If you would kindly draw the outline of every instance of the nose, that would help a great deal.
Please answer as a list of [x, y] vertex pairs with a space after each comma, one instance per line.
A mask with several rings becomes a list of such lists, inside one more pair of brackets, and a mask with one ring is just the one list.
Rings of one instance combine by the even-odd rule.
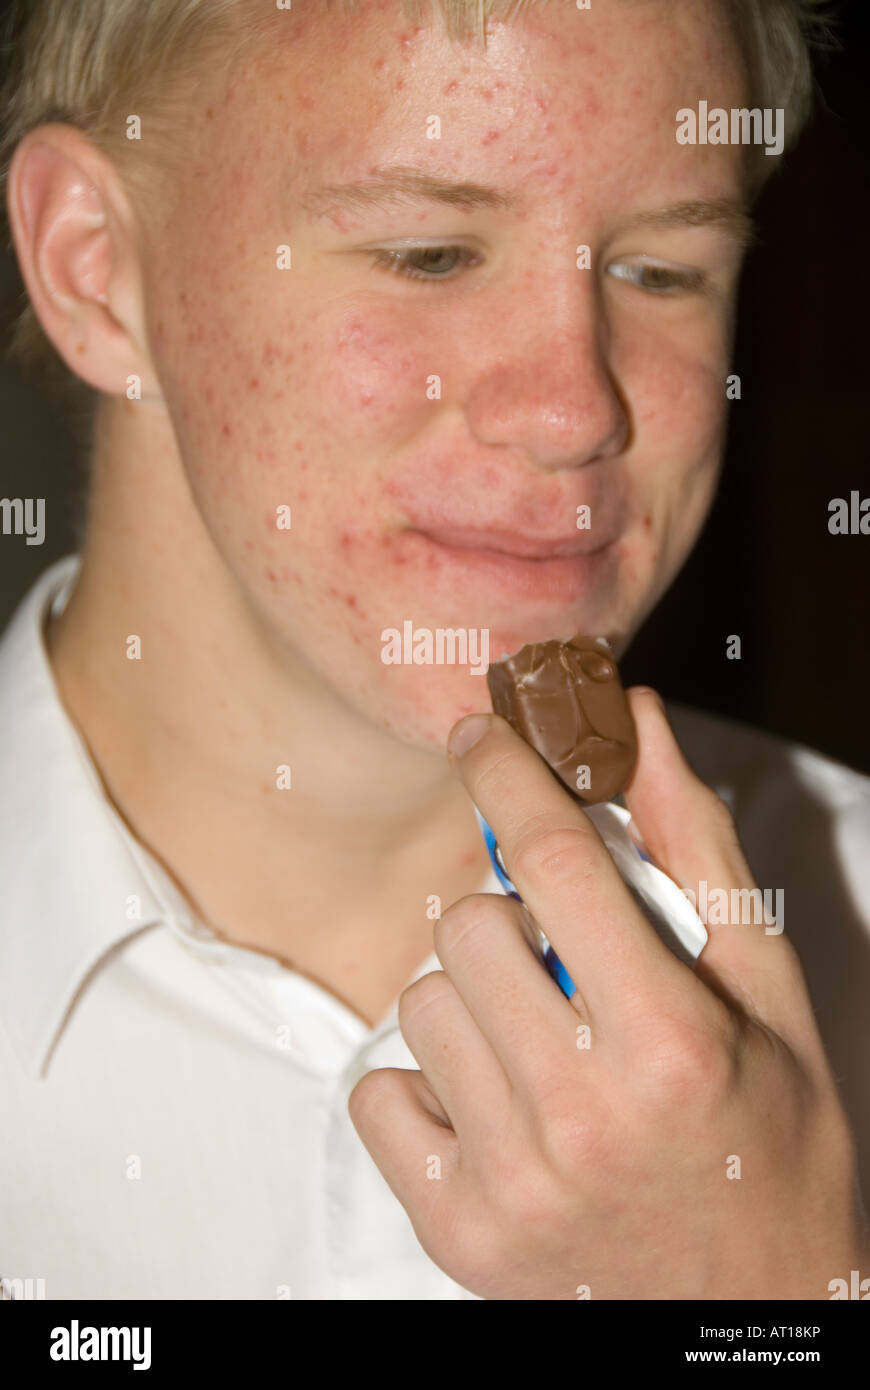
[[628, 441], [630, 430], [628, 410], [607, 360], [607, 324], [590, 272], [576, 271], [576, 276], [589, 276], [585, 286], [559, 276], [548, 287], [532, 284], [516, 299], [500, 345], [477, 372], [465, 409], [469, 427], [480, 443], [509, 446], [524, 453], [532, 464], [544, 472], [577, 468], [622, 452]]

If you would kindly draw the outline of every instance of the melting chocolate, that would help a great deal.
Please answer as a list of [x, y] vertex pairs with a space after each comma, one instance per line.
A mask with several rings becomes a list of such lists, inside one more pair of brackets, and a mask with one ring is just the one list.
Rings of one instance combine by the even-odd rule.
[[578, 635], [567, 642], [555, 640], [528, 645], [515, 654], [489, 666], [487, 679], [494, 712], [503, 717], [546, 761], [567, 788], [585, 805], [610, 800], [621, 792], [631, 776], [637, 757], [636, 731], [614, 657], [604, 640]]

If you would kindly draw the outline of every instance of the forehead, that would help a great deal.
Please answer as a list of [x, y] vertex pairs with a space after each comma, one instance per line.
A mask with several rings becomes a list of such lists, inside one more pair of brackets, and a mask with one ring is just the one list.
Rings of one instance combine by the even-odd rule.
[[575, 0], [549, 0], [488, 20], [486, 43], [448, 38], [434, 6], [428, 23], [410, 24], [399, 0], [362, 0], [351, 9], [320, 5], [277, 12], [267, 41], [233, 87], [227, 115], [237, 129], [273, 132], [295, 194], [313, 213], [329, 212], [321, 190], [380, 173], [385, 164], [420, 168], [487, 187], [499, 186], [506, 195], [505, 207], [528, 207], [543, 189], [570, 188], [583, 176], [610, 183], [672, 169], [674, 202], [681, 196], [680, 171], [690, 170], [690, 182], [709, 165], [711, 192], [719, 170], [738, 159], [724, 147], [688, 148], [675, 143], [676, 112], [704, 98], [717, 107], [745, 104], [745, 73], [724, 6], [715, 0], [595, 0], [590, 10], [577, 10]]

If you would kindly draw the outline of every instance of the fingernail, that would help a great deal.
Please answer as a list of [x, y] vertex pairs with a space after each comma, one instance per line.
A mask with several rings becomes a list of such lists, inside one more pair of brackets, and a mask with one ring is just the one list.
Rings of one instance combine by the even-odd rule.
[[473, 714], [462, 719], [451, 731], [448, 741], [448, 753], [453, 758], [460, 758], [483, 737], [490, 727], [491, 723], [491, 716], [487, 714]]

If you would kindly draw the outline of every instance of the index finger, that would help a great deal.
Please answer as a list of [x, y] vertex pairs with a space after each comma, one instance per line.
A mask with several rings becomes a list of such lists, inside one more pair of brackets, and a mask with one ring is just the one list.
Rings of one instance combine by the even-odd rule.
[[651, 1004], [680, 989], [684, 994], [702, 987], [664, 944], [636, 906], [595, 827], [558, 781], [542, 758], [498, 715], [478, 715], [459, 722], [453, 734], [469, 731], [472, 719], [488, 721], [479, 739], [462, 752], [462, 739], [451, 736], [450, 756], [473, 801], [494, 832], [510, 876], [529, 909], [580, 990], [590, 1010], [599, 1009], [612, 1020], [637, 1009], [642, 999]]

